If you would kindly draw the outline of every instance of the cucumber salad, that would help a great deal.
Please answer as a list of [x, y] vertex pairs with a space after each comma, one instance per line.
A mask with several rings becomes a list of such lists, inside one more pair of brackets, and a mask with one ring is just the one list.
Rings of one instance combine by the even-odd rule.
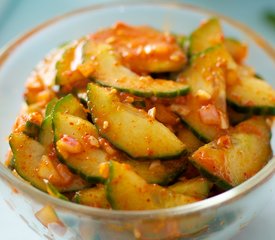
[[161, 31], [148, 26], [133, 26], [120, 22], [74, 41], [64, 44], [50, 52], [36, 67], [27, 81], [24, 94], [25, 104], [9, 137], [10, 151], [6, 164], [17, 177], [54, 197], [93, 207], [117, 210], [145, 210], [167, 208], [188, 204], [214, 196], [239, 185], [260, 171], [272, 157], [272, 150], [270, 145], [272, 118], [275, 113], [275, 92], [269, 84], [256, 73], [252, 67], [245, 64], [248, 49], [247, 45], [239, 40], [224, 35], [219, 19], [211, 18], [204, 22], [189, 35]]

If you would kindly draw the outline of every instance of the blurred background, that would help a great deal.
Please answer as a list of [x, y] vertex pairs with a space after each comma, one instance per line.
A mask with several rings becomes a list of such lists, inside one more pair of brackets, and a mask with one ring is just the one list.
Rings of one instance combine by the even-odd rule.
[[[84, 7], [88, 5], [101, 3], [116, 2], [112, 0], [40, 0], [38, 1], [34, 0], [0, 0], [0, 47], [15, 37], [50, 18], [54, 17], [77, 8]], [[272, 44], [275, 46], [275, 0], [243, 0], [239, 1], [235, 0], [180, 0], [173, 2], [179, 2], [191, 4], [202, 7], [207, 9], [216, 11], [248, 25], [252, 28]]]
[[[93, 4], [115, 2], [114, 0], [47, 0], [0, 0], [0, 48], [4, 47], [10, 41], [39, 24], [51, 18], [75, 9], [84, 7]], [[241, 22], [247, 25], [268, 41], [275, 48], [275, 0], [244, 0], [240, 1], [234, 0], [183, 0], [173, 1], [175, 2], [187, 3], [217, 12]], [[6, 203], [5, 204], [0, 197], [0, 239], [7, 240], [13, 240], [24, 239], [35, 240], [40, 238], [29, 229], [19, 218], [16, 214], [9, 209]], [[274, 235], [275, 223], [274, 219], [275, 213], [275, 206], [270, 203], [262, 212], [251, 224], [237, 235], [233, 240], [256, 240], [260, 239], [265, 240], [269, 240], [274, 239]], [[271, 199], [270, 202], [274, 201], [275, 199]]]

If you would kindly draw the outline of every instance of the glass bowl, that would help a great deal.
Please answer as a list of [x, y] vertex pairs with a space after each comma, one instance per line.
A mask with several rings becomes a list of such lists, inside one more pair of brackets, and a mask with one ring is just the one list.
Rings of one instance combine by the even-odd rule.
[[[33, 230], [43, 237], [49, 239], [73, 239], [116, 240], [145, 239], [149, 240], [158, 239], [229, 239], [251, 220], [261, 209], [270, 198], [275, 185], [274, 171], [275, 167], [275, 158], [271, 159], [267, 165], [256, 175], [238, 187], [217, 196], [189, 205], [168, 209], [149, 211], [113, 211], [93, 208], [79, 205], [54, 198], [38, 190], [17, 178], [3, 165], [8, 148], [7, 137], [10, 132], [16, 116], [19, 113], [22, 101], [22, 95], [26, 79], [35, 65], [53, 48], [69, 40], [75, 39], [104, 27], [112, 25], [115, 21], [124, 21], [131, 24], [148, 24], [160, 29], [189, 34], [202, 20], [214, 15], [220, 18], [226, 35], [238, 38], [248, 43], [249, 47], [249, 56], [246, 62], [252, 66], [268, 81], [275, 86], [275, 53], [273, 49], [254, 33], [246, 27], [228, 18], [187, 5], [171, 3], [144, 3], [118, 3], [92, 6], [69, 13], [49, 21], [32, 30], [10, 44], [1, 51], [0, 58], [0, 120], [1, 152], [0, 173], [1, 179], [0, 183], [1, 195], [4, 199]], [[61, 224], [50, 224], [45, 228], [34, 215], [45, 206], [51, 206], [56, 212]], [[271, 142], [274, 150], [274, 141]]]

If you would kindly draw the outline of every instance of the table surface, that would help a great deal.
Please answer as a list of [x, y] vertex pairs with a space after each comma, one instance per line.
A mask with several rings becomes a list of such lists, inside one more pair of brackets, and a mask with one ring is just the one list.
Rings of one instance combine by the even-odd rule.
[[[0, 48], [19, 35], [50, 18], [77, 8], [97, 3], [108, 2], [108, 0], [88, 0], [76, 1], [60, 0], [56, 1], [52, 0], [0, 0]], [[273, 9], [275, 12], [275, 1], [271, 0], [251, 1], [247, 0], [239, 1], [228, 1], [200, 0], [190, 1], [177, 1], [180, 2], [191, 3], [195, 5], [203, 7], [216, 11], [233, 18], [246, 24], [252, 28], [267, 40], [271, 44], [275, 47], [275, 26], [268, 25], [264, 16], [266, 11]], [[274, 239], [275, 219], [275, 206], [273, 203], [275, 200], [275, 191], [273, 197], [258, 216], [249, 225], [233, 238], [235, 240], [256, 240], [260, 239], [265, 240], [269, 240]], [[28, 239], [34, 240], [39, 239], [38, 235], [31, 231], [15, 213], [0, 199], [0, 213], [1, 211], [0, 223], [1, 239], [9, 240]], [[16, 226], [16, 231], [11, 231], [12, 226]], [[248, 7], [250, 11], [245, 11]]]

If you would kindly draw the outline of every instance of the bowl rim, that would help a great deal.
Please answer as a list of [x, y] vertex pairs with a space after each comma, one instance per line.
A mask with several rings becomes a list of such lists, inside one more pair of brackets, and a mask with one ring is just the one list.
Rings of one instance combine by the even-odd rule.
[[[266, 166], [255, 175], [240, 185], [219, 195], [191, 204], [171, 208], [154, 210], [127, 211], [123, 210], [110, 210], [91, 207], [86, 206], [64, 201], [53, 197], [48, 194], [41, 191], [30, 185], [13, 175], [11, 171], [0, 161], [0, 176], [13, 186], [37, 201], [45, 202], [79, 214], [87, 215], [94, 218], [115, 219], [142, 219], [145, 217], [149, 219], [157, 218], [162, 216], [169, 217], [196, 214], [211, 208], [217, 208], [222, 205], [230, 203], [248, 194], [255, 189], [259, 187], [272, 178], [275, 171], [275, 157], [273, 157]], [[159, 1], [134, 1], [130, 2], [124, 1], [119, 1], [111, 3], [95, 4], [75, 10], [69, 12], [53, 18], [41, 24], [27, 32], [18, 38], [5, 45], [0, 50], [0, 70], [4, 63], [14, 51], [30, 37], [50, 26], [58, 22], [83, 13], [92, 12], [103, 9], [109, 9], [117, 7], [123, 7], [142, 6], [146, 5], [164, 8], [185, 9], [205, 14], [211, 16], [215, 16], [230, 25], [236, 28], [248, 36], [275, 62], [275, 49], [261, 37], [245, 25], [213, 11], [204, 9], [190, 4]]]

